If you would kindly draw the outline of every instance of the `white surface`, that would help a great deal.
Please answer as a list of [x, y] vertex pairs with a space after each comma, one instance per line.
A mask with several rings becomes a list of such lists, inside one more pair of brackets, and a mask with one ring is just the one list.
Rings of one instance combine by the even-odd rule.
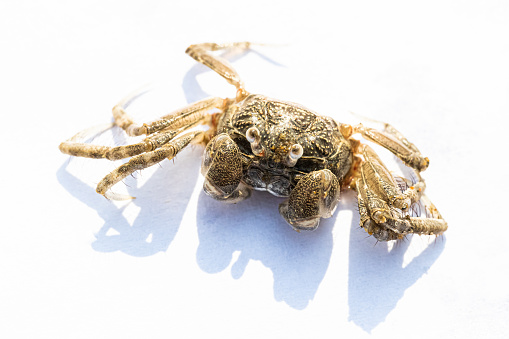
[[[503, 1], [361, 1], [343, 1], [334, 6], [314, 0], [310, 6], [264, 1], [242, 3], [237, 1], [137, 2], [26, 2], [3, 1], [0, 5], [0, 85], [2, 120], [2, 203], [0, 238], [0, 338], [125, 338], [212, 337], [381, 338], [478, 337], [501, 338], [509, 332], [508, 248], [506, 211], [507, 133], [509, 83], [508, 4]], [[240, 40], [282, 44], [278, 47], [258, 47], [233, 62], [250, 91], [301, 103], [320, 113], [354, 121], [349, 111], [390, 122], [406, 134], [432, 162], [425, 174], [429, 195], [449, 223], [449, 232], [437, 240], [416, 237], [397, 246], [378, 244], [359, 229], [354, 194], [345, 192], [339, 210], [314, 233], [294, 233], [279, 216], [276, 206], [281, 200], [256, 191], [251, 200], [232, 206], [220, 204], [203, 195], [199, 172], [201, 149], [188, 149], [175, 160], [137, 175], [117, 186], [138, 198], [130, 204], [112, 203], [94, 193], [94, 185], [116, 165], [106, 161], [73, 159], [59, 153], [58, 144], [83, 128], [111, 121], [110, 109], [123, 96], [149, 82], [165, 80], [164, 109], [151, 110], [148, 97], [133, 105], [133, 115], [154, 117], [208, 95], [233, 96], [235, 91], [220, 78], [182, 53], [189, 44], [207, 41], [227, 42]]]

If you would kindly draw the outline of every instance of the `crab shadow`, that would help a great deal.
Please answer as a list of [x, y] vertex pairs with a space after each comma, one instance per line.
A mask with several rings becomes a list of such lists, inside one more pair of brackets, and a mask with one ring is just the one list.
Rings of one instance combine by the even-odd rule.
[[[213, 200], [202, 193], [199, 198], [199, 205], [197, 217], [198, 233], [200, 242], [197, 252], [197, 261], [200, 268], [209, 273], [217, 273], [230, 268], [232, 277], [236, 279], [241, 277], [250, 261], [258, 261], [272, 270], [274, 281], [274, 296], [277, 301], [283, 301], [293, 308], [304, 309], [314, 297], [327, 270], [332, 252], [332, 229], [337, 213], [330, 219], [322, 220], [321, 225], [316, 232], [298, 234], [285, 224], [276, 211], [281, 199], [259, 192], [253, 192], [253, 197], [232, 207]], [[409, 243], [403, 243], [390, 251], [384, 242], [373, 247], [373, 242], [365, 239], [365, 233], [359, 231], [357, 226], [359, 222], [358, 217], [352, 219], [349, 266], [349, 295], [350, 320], [369, 332], [385, 319], [403, 295], [405, 290], [418, 280], [438, 257], [443, 249], [443, 243], [426, 250], [403, 269], [403, 257]], [[185, 75], [182, 85], [188, 103], [194, 102], [210, 95], [203, 90], [197, 80], [199, 74], [212, 71], [203, 65], [197, 63]], [[221, 55], [232, 62], [251, 52], [277, 66], [281, 65], [253, 50], [235, 51]], [[355, 211], [354, 197], [350, 196], [350, 204], [341, 204], [344, 208], [348, 205]]]
[[235, 205], [229, 205], [212, 199], [202, 192], [198, 201], [197, 223], [199, 240], [199, 246], [197, 250], [197, 263], [202, 270], [212, 274], [220, 272], [229, 268], [234, 279], [240, 279], [250, 261], [258, 261], [271, 270], [273, 275], [274, 298], [278, 301], [283, 301], [293, 308], [304, 309], [313, 298], [328, 268], [333, 247], [332, 229], [336, 216], [322, 220], [319, 228], [313, 232], [295, 232], [279, 215], [277, 207], [282, 200], [267, 193], [254, 191], [250, 198]]
[[[327, 270], [332, 252], [332, 229], [336, 216], [322, 220], [320, 227], [314, 232], [294, 232], [279, 215], [276, 208], [282, 200], [267, 193], [255, 191], [250, 199], [234, 205], [227, 204], [213, 200], [202, 191], [198, 199], [197, 223], [199, 242], [196, 257], [198, 266], [204, 271], [212, 274], [220, 272], [231, 266], [231, 274], [234, 279], [241, 278], [250, 260], [259, 261], [272, 271], [274, 279], [274, 296], [276, 300], [285, 302], [293, 308], [302, 309], [312, 300]], [[128, 181], [128, 193], [138, 198], [119, 206], [95, 193], [91, 187], [79, 179], [68, 170], [69, 162], [65, 162], [57, 171], [57, 180], [72, 196], [96, 211], [105, 222], [95, 235], [92, 248], [99, 252], [109, 252], [120, 251], [132, 256], [143, 257], [166, 251], [175, 237], [196, 183], [201, 159], [195, 153], [199, 150], [191, 150], [179, 156], [175, 164], [165, 163], [140, 187], [136, 187], [134, 178]], [[140, 213], [130, 222], [125, 214], [128, 204], [135, 204]], [[234, 253], [239, 254], [233, 265]], [[186, 175], [175, 175], [175, 173], [186, 173]]]
[[[129, 178], [127, 182], [129, 194], [138, 198], [118, 206], [95, 193], [91, 187], [80, 180], [67, 170], [68, 162], [64, 163], [57, 172], [57, 178], [61, 185], [73, 196], [96, 211], [100, 217], [104, 220], [104, 224], [95, 235], [96, 239], [92, 244], [93, 249], [100, 252], [107, 252], [120, 251], [133, 256], [142, 257], [166, 251], [173, 240], [177, 232], [197, 179], [198, 171], [189, 171], [188, 168], [199, 168], [200, 157], [196, 157], [195, 150], [183, 151], [173, 164], [167, 161], [162, 163], [161, 168], [156, 169], [151, 177], [140, 187], [136, 187], [135, 178]], [[128, 204], [135, 204], [140, 213], [130, 223], [124, 214]], [[178, 195], [178, 199], [173, 198]]]
[[[199, 246], [197, 250], [197, 263], [202, 270], [211, 274], [220, 272], [230, 267], [232, 277], [239, 280], [250, 261], [258, 261], [271, 270], [273, 275], [274, 298], [278, 301], [283, 301], [295, 309], [304, 309], [314, 297], [329, 265], [333, 245], [332, 230], [336, 215], [328, 219], [322, 219], [320, 227], [314, 232], [296, 232], [279, 216], [278, 206], [283, 200], [267, 193], [254, 191], [250, 198], [235, 205], [229, 205], [212, 199], [202, 192], [199, 197], [197, 219]], [[182, 85], [188, 104], [211, 95], [203, 90], [197, 80], [199, 74], [213, 71], [203, 65], [197, 63], [185, 75]], [[232, 62], [250, 53], [255, 54], [269, 63], [281, 67], [282, 65], [251, 48], [250, 50], [232, 50], [221, 55]]]
[[[410, 247], [410, 239], [396, 243], [390, 250], [387, 242], [374, 244], [366, 238], [366, 233], [357, 226], [351, 230], [350, 237], [349, 264], [348, 295], [349, 319], [364, 330], [369, 333], [377, 326], [384, 321], [387, 316], [396, 306], [398, 302], [403, 296], [406, 290], [416, 282], [424, 275], [443, 252], [446, 241], [445, 235], [437, 239], [434, 243], [429, 243], [421, 253], [404, 266], [404, 257], [407, 250], [413, 251], [414, 247]], [[355, 220], [357, 225], [359, 217]]]

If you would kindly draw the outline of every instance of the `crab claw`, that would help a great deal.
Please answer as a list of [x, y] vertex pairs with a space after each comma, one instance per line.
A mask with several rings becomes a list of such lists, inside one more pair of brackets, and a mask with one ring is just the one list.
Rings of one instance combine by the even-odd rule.
[[225, 133], [218, 135], [210, 141], [206, 148], [202, 162], [201, 171], [205, 178], [203, 189], [207, 194], [215, 199], [231, 203], [235, 203], [249, 197], [250, 191], [248, 187], [241, 182], [243, 171], [242, 162], [237, 144]]
[[318, 226], [320, 218], [327, 218], [331, 217], [335, 210], [339, 200], [340, 190], [340, 186], [336, 176], [329, 169], [324, 169], [309, 173], [300, 180], [290, 194], [289, 199], [280, 204], [279, 211], [286, 221], [296, 230], [315, 230]]

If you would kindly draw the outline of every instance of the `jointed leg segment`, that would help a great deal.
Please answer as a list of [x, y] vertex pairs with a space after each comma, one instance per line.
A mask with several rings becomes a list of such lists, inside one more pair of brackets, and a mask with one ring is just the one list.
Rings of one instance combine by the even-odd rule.
[[[115, 124], [124, 129], [129, 135], [134, 136], [145, 134], [150, 135], [144, 141], [132, 145], [113, 147], [93, 145], [79, 142], [84, 137], [102, 132], [112, 127], [112, 124], [98, 127], [94, 127], [81, 132], [61, 144], [59, 148], [61, 152], [75, 156], [93, 158], [97, 159], [104, 158], [111, 160], [116, 160], [140, 154], [146, 152], [154, 150], [168, 142], [182, 132], [201, 123], [210, 123], [210, 112], [213, 108], [222, 110], [224, 105], [224, 100], [220, 98], [214, 97], [199, 101], [142, 126], [136, 125], [123, 109], [120, 104], [114, 107], [113, 113], [115, 120]], [[122, 102], [128, 101], [124, 99]]]
[[251, 43], [247, 42], [239, 42], [235, 43], [220, 44], [212, 43], [203, 43], [189, 46], [185, 52], [197, 61], [207, 66], [227, 80], [230, 84], [234, 85], [238, 89], [244, 89], [243, 83], [235, 69], [230, 64], [227, 60], [219, 56], [213, 54], [210, 52], [226, 49], [236, 48], [247, 49], [250, 47]]
[[88, 137], [92, 135], [97, 135], [102, 133], [108, 130], [115, 125], [111, 123], [103, 125], [91, 127], [78, 133], [69, 139], [63, 142], [59, 145], [59, 149], [62, 153], [72, 155], [72, 156], [83, 157], [98, 159], [104, 158], [104, 155], [112, 148], [107, 146], [94, 145], [80, 142], [79, 141]]
[[[360, 124], [353, 128], [353, 132], [360, 133], [366, 138], [384, 147], [396, 155], [408, 166], [413, 167], [418, 181], [414, 184], [410, 183], [405, 179], [409, 187], [402, 191], [391, 174], [373, 150], [368, 145], [360, 145], [357, 151], [362, 160], [358, 176], [352, 185], [358, 193], [358, 203], [360, 215], [360, 224], [369, 234], [373, 234], [378, 240], [383, 241], [400, 239], [407, 234], [415, 233], [420, 234], [437, 235], [441, 234], [447, 229], [447, 225], [436, 208], [424, 194], [425, 183], [420, 174], [421, 171], [427, 168], [429, 160], [421, 155], [418, 149], [401, 134], [389, 124], [385, 124], [385, 131], [381, 132], [364, 126]], [[408, 213], [410, 206], [422, 200], [428, 211], [428, 217], [410, 217]]]
[[164, 145], [159, 149], [132, 157], [128, 162], [122, 165], [104, 177], [98, 185], [96, 191], [107, 198], [115, 200], [123, 200], [132, 199], [132, 197], [114, 193], [109, 190], [112, 186], [133, 173], [134, 172], [151, 166], [160, 162], [165, 159], [173, 159], [180, 151], [194, 140], [199, 138], [204, 132], [202, 131], [194, 131], [185, 134]]
[[[148, 135], [143, 141], [132, 145], [112, 147], [82, 143], [80, 139], [92, 134], [102, 132], [112, 127], [112, 124], [86, 130], [77, 134], [60, 145], [61, 152], [75, 156], [99, 159], [104, 158], [111, 160], [115, 160], [132, 157], [127, 163], [120, 166], [104, 178], [97, 186], [97, 192], [110, 199], [125, 199], [130, 197], [118, 195], [109, 191], [113, 185], [135, 171], [151, 166], [167, 158], [171, 159], [183, 148], [193, 141], [207, 141], [215, 132], [215, 123], [210, 112], [215, 109], [223, 112], [232, 101], [227, 99], [216, 98], [209, 98], [199, 101], [149, 123], [136, 124], [133, 118], [127, 114], [125, 107], [144, 92], [137, 92], [128, 96], [112, 109], [115, 124], [120, 127], [130, 136]], [[224, 59], [211, 53], [220, 49], [238, 48], [247, 49], [251, 44], [246, 42], [228, 44], [218, 44], [208, 43], [189, 46], [186, 52], [197, 61], [206, 65], [219, 74], [237, 88], [237, 98], [247, 95], [239, 76], [230, 64]], [[241, 176], [236, 169], [232, 172], [233, 180], [238, 182], [233, 191], [229, 192], [229, 187], [222, 187], [225, 191], [221, 197], [217, 194], [216, 198], [232, 201], [242, 199], [249, 196], [249, 190], [240, 183]], [[194, 131], [178, 136], [182, 133], [200, 123], [209, 125], [212, 129], [207, 132]], [[237, 168], [239, 164], [223, 163], [218, 160], [210, 169], [212, 173], [218, 173], [218, 168], [226, 165]], [[216, 189], [222, 183], [212, 180], [208, 184], [214, 184]], [[219, 148], [219, 153], [229, 149], [224, 144]], [[239, 156], [233, 156], [234, 161], [240, 160]]]
[[407, 165], [419, 171], [423, 171], [429, 166], [429, 160], [427, 157], [423, 157], [417, 148], [405, 138], [395, 128], [388, 124], [385, 124], [385, 131], [379, 131], [359, 124], [353, 128], [354, 133], [360, 133], [365, 138], [382, 146], [394, 154], [399, 158]]
[[109, 199], [122, 200], [132, 197], [115, 194], [109, 191], [112, 186], [135, 171], [149, 167], [167, 158], [171, 159], [183, 148], [193, 141], [202, 141], [205, 135], [204, 131], [194, 131], [178, 136], [196, 125], [207, 123], [211, 125], [212, 120], [210, 111], [214, 109], [223, 110], [225, 101], [220, 98], [210, 98], [199, 101], [150, 123], [139, 126], [134, 123], [133, 119], [128, 116], [123, 107], [125, 103], [131, 101], [132, 97], [125, 99], [113, 109], [113, 114], [116, 124], [131, 135], [148, 134], [146, 138], [139, 143], [123, 146], [114, 147], [95, 145], [80, 142], [80, 140], [92, 134], [102, 133], [113, 126], [113, 124], [90, 128], [77, 134], [60, 145], [61, 152], [75, 156], [99, 159], [104, 158], [111, 160], [115, 160], [132, 157], [127, 163], [120, 166], [104, 178], [97, 186], [97, 192]]
[[369, 189], [376, 191], [384, 200], [388, 202], [393, 206], [400, 209], [405, 210], [410, 206], [411, 202], [409, 198], [400, 193], [399, 187], [391, 174], [371, 147], [363, 144], [361, 147], [364, 160], [361, 167], [361, 175], [366, 180], [366, 184], [371, 188]]
[[148, 135], [162, 130], [171, 129], [176, 129], [183, 126], [200, 121], [207, 116], [209, 111], [215, 108], [222, 109], [224, 105], [224, 99], [216, 97], [212, 97], [198, 101], [149, 123], [145, 123], [141, 126], [136, 124], [132, 118], [125, 112], [125, 109], [122, 103], [127, 100], [124, 100], [113, 108], [113, 116], [115, 120], [115, 124], [125, 130], [127, 134], [131, 136]]

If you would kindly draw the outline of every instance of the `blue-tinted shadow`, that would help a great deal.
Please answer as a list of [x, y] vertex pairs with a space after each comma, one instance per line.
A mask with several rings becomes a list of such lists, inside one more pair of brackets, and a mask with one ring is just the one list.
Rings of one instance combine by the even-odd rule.
[[403, 296], [406, 290], [422, 277], [439, 257], [444, 249], [446, 241], [444, 236], [437, 238], [435, 242], [430, 243], [422, 252], [403, 268], [404, 255], [410, 244], [410, 238], [397, 244], [389, 251], [387, 243], [375, 243], [374, 238], [367, 238], [367, 233], [358, 226], [359, 219], [358, 215], [354, 220], [350, 238], [349, 273], [348, 292], [349, 320], [353, 322], [367, 332], [371, 332], [375, 327], [384, 321], [387, 316], [396, 306], [398, 302]]

